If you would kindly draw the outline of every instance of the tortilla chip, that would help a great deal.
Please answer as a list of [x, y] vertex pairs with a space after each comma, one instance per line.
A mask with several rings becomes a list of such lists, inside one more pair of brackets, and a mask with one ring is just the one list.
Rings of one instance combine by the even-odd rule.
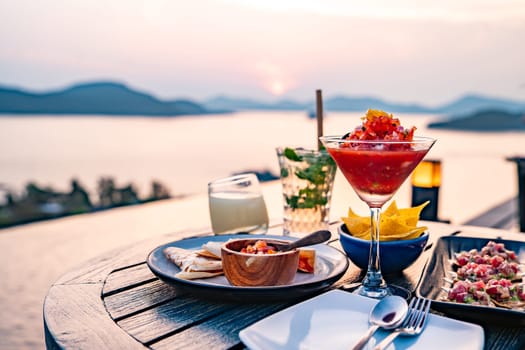
[[416, 226], [421, 212], [430, 202], [431, 201], [427, 201], [422, 204], [418, 206], [409, 208], [399, 209], [397, 214], [401, 217], [405, 218], [407, 225], [414, 226]]
[[397, 214], [399, 210], [395, 201], [392, 201], [390, 205], [383, 211], [382, 210], [382, 215], [387, 216], [393, 216]]
[[348, 217], [343, 217], [342, 219], [346, 226], [349, 232], [354, 235], [362, 233], [370, 230], [370, 217], [363, 217], [358, 215], [349, 208], [348, 213]]
[[342, 219], [346, 226], [349, 232], [355, 235], [364, 232], [370, 231], [370, 219], [366, 220], [351, 218], [342, 218]]
[[[428, 205], [429, 201], [415, 207], [399, 209], [394, 201], [381, 213], [380, 230], [380, 241], [387, 241], [407, 239], [413, 239], [418, 237], [429, 228], [424, 226], [420, 227], [417, 226], [420, 214], [424, 207]], [[371, 231], [370, 217], [359, 216], [349, 208], [348, 217], [343, 217], [342, 220], [346, 226], [348, 231], [355, 237], [368, 240], [370, 239], [370, 229]]]

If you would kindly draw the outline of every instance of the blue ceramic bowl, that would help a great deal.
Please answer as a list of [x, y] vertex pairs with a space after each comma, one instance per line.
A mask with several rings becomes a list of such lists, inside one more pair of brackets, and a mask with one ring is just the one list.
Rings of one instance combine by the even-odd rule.
[[[380, 242], [380, 258], [381, 270], [383, 274], [387, 274], [400, 272], [414, 263], [421, 254], [428, 241], [429, 235], [426, 230], [420, 237], [409, 240], [401, 240]], [[370, 245], [370, 241], [357, 238], [348, 233], [346, 226], [343, 223], [338, 229], [341, 244], [346, 254], [353, 263], [360, 268], [366, 270], [368, 266], [369, 253]]]

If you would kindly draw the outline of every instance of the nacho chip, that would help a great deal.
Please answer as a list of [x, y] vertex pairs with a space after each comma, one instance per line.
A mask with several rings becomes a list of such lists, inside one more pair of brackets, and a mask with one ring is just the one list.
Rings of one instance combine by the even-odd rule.
[[[387, 241], [407, 239], [413, 239], [418, 237], [428, 229], [424, 226], [418, 227], [419, 216], [424, 207], [429, 203], [428, 201], [420, 205], [415, 207], [399, 209], [394, 201], [381, 213], [380, 230], [380, 241]], [[343, 217], [342, 220], [351, 234], [355, 237], [363, 239], [370, 239], [370, 217], [358, 215], [349, 208], [348, 217]]]
[[399, 211], [399, 210], [395, 201], [392, 201], [390, 205], [384, 210], [382, 211], [381, 215], [388, 216], [392, 216], [396, 215]]
[[368, 220], [357, 219], [351, 218], [342, 218], [342, 219], [346, 226], [349, 232], [356, 235], [359, 235], [364, 232], [370, 231], [370, 218], [368, 218]]
[[422, 204], [418, 206], [409, 208], [399, 209], [398, 211], [398, 215], [402, 217], [406, 218], [406, 222], [407, 224], [412, 226], [416, 226], [421, 212], [430, 202], [431, 201], [427, 201]]
[[349, 232], [350, 232], [354, 235], [359, 236], [366, 232], [370, 231], [370, 217], [363, 217], [358, 215], [349, 207], [348, 213], [348, 217], [343, 217], [342, 219], [346, 226]]

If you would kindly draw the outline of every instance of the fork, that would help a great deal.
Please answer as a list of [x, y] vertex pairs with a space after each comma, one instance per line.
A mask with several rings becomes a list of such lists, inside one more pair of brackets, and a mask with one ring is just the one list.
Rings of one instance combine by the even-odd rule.
[[409, 304], [409, 310], [404, 322], [400, 328], [398, 328], [379, 343], [373, 350], [384, 350], [398, 335], [415, 336], [420, 334], [425, 326], [428, 316], [431, 303], [429, 299], [414, 297]]

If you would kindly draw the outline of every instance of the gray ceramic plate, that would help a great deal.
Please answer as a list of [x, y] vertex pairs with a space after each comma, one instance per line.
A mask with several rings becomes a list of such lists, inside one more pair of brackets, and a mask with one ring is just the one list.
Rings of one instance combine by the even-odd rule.
[[311, 274], [298, 272], [293, 282], [289, 285], [256, 287], [241, 287], [231, 285], [223, 275], [204, 279], [186, 280], [174, 277], [180, 270], [176, 265], [165, 258], [163, 251], [166, 247], [174, 246], [186, 249], [200, 249], [203, 244], [210, 241], [217, 241], [224, 242], [230, 239], [255, 238], [290, 239], [294, 238], [280, 236], [236, 234], [231, 235], [209, 236], [187, 239], [171, 242], [157, 247], [148, 255], [147, 264], [151, 271], [164, 282], [184, 291], [200, 297], [226, 299], [254, 301], [254, 299], [265, 301], [298, 298], [325, 290], [345, 274], [349, 264], [346, 255], [340, 251], [325, 244], [320, 244], [309, 247], [316, 249], [316, 260], [315, 273]]

